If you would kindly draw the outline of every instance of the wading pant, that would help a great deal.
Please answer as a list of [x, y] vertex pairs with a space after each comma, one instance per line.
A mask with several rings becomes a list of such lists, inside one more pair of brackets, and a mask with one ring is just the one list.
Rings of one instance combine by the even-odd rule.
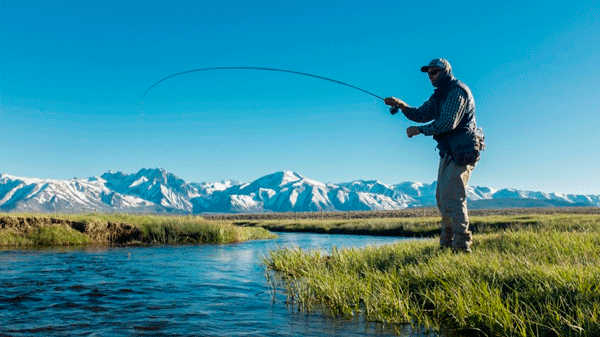
[[470, 165], [464, 166], [458, 166], [448, 154], [440, 159], [436, 193], [436, 199], [439, 210], [442, 216], [441, 226], [442, 228], [440, 240], [441, 246], [463, 251], [470, 251], [470, 246], [472, 242], [472, 237], [471, 233], [468, 229], [469, 223], [467, 208], [466, 188], [472, 171], [474, 167]]

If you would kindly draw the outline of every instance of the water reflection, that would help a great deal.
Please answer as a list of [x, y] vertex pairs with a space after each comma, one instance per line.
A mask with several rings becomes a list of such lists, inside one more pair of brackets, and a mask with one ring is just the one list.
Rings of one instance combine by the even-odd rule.
[[330, 250], [333, 245], [339, 247], [391, 243], [400, 239], [380, 237], [282, 233], [278, 239], [225, 245], [134, 247], [115, 248], [105, 247], [54, 248], [42, 250], [0, 251], [0, 316], [2, 320], [0, 335], [23, 336], [35, 335], [54, 336], [75, 335], [92, 336], [168, 335], [181, 336], [374, 336], [396, 335], [393, 330], [380, 324], [368, 324], [360, 320], [347, 321], [331, 319], [322, 315], [299, 313], [285, 305], [285, 295], [278, 294], [274, 299], [269, 291], [261, 262], [270, 250], [280, 247], [296, 246], [301, 248]]

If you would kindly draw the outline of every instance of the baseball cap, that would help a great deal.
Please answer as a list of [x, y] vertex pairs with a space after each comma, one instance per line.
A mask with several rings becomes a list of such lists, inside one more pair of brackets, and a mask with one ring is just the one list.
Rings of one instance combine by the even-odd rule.
[[450, 68], [450, 65], [448, 61], [444, 59], [440, 58], [432, 60], [427, 66], [425, 66], [421, 67], [421, 71], [424, 72], [428, 72], [430, 68], [434, 68], [437, 67], [444, 69]]

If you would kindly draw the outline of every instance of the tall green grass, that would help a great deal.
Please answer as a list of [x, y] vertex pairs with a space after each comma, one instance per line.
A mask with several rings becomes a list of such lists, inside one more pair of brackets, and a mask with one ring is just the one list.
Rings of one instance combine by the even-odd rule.
[[241, 242], [258, 239], [269, 239], [277, 237], [263, 228], [255, 228], [251, 227], [245, 228], [233, 225], [227, 222], [211, 222], [204, 220], [182, 219], [173, 219], [169, 221], [150, 221], [136, 225], [142, 233], [141, 241], [149, 243], [174, 244], [199, 243], [228, 243]]
[[86, 215], [64, 215], [64, 218], [74, 221], [79, 221], [91, 223], [97, 222], [122, 223], [134, 226], [141, 231], [140, 241], [144, 243], [175, 244], [198, 243], [231, 243], [259, 239], [271, 239], [277, 237], [263, 228], [242, 227], [237, 226], [228, 221], [210, 221], [198, 216], [171, 216], [149, 215], [111, 214], [88, 214]]
[[438, 248], [437, 239], [417, 240], [390, 245], [360, 249], [334, 249], [330, 252], [286, 248], [274, 251], [265, 259], [265, 265], [277, 275], [269, 278], [285, 290], [291, 302], [305, 310], [324, 310], [335, 316], [364, 316], [367, 320], [401, 324], [411, 324], [420, 329], [431, 330], [449, 335], [468, 336], [600, 336], [600, 216], [559, 216], [500, 217], [475, 219], [481, 233], [474, 237], [473, 254], [457, 254]]
[[264, 228], [242, 227], [234, 225], [227, 221], [209, 221], [200, 217], [190, 216], [169, 216], [147, 215], [112, 214], [0, 214], [0, 246], [43, 246], [66, 245], [97, 244], [165, 244], [232, 243], [258, 239], [271, 239], [277, 237]]
[[54, 226], [50, 227], [45, 227], [35, 228], [29, 231], [23, 233], [19, 233], [11, 231], [0, 230], [0, 246], [53, 246], [76, 245], [81, 245], [91, 243], [90, 239], [82, 233], [65, 226]]

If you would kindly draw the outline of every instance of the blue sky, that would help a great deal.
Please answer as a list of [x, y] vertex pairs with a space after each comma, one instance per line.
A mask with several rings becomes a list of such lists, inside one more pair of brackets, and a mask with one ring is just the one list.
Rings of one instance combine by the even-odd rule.
[[162, 167], [189, 182], [214, 181], [225, 179], [249, 181], [277, 171], [291, 170], [321, 182], [339, 182], [374, 178], [390, 185], [408, 181], [434, 182], [439, 158], [430, 137], [407, 138], [404, 129], [413, 124], [400, 115], [391, 116], [382, 101], [354, 89], [310, 77], [260, 71], [220, 71], [185, 74], [160, 83], [142, 98], [146, 89], [161, 78], [190, 69], [226, 66], [272, 67], [310, 73], [346, 82], [384, 97], [396, 96], [417, 107], [431, 95], [433, 88], [419, 68], [438, 56], [449, 60], [457, 77], [471, 87], [476, 100], [478, 124], [485, 130], [487, 149], [472, 176], [470, 185], [582, 194], [600, 194], [599, 112], [600, 56], [600, 3], [596, 1], [506, 1], [501, 3], [480, 1], [306, 1], [286, 3], [282, 1], [158, 2], [108, 2], [1, 0], [0, 17], [0, 172], [20, 176], [59, 179], [96, 176], [110, 170], [132, 173], [142, 168]]

